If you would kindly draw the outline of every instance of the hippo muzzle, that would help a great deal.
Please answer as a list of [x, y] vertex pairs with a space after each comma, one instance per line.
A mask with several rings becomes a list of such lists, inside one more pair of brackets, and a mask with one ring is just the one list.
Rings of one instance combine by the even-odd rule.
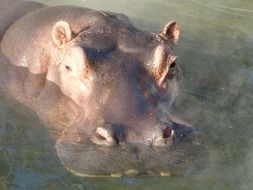
[[[178, 123], [172, 122], [161, 131], [161, 136], [157, 136], [153, 135], [145, 140], [142, 139], [140, 135], [127, 132], [124, 128], [124, 126], [116, 125], [107, 125], [108, 128], [100, 127], [99, 126], [92, 136], [85, 133], [75, 134], [75, 140], [73, 140], [73, 134], [63, 133], [63, 134], [56, 144], [57, 153], [65, 167], [71, 172], [78, 176], [97, 177], [106, 177], [110, 176], [114, 177], [131, 176], [145, 176], [149, 175], [154, 176], [169, 176], [174, 174], [178, 174], [186, 170], [199, 154], [203, 148], [199, 142], [198, 133], [194, 128]], [[86, 135], [86, 140], [78, 141], [81, 139]], [[74, 130], [67, 130], [72, 133]]]

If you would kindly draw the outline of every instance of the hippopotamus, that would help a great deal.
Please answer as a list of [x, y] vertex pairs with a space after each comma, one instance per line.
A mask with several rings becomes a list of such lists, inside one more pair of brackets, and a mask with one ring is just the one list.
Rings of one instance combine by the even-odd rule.
[[188, 167], [190, 162], [194, 160], [199, 144], [197, 138], [197, 131], [189, 124], [170, 114], [172, 104], [178, 91], [177, 85], [181, 75], [180, 69], [177, 61], [177, 56], [173, 53], [173, 49], [178, 42], [180, 35], [180, 25], [175, 21], [169, 22], [157, 32], [146, 32], [135, 27], [128, 17], [122, 14], [103, 11], [99, 11], [77, 6], [57, 6], [49, 7], [35, 2], [24, 2], [19, 9], [18, 16], [16, 11], [7, 11], [11, 19], [5, 20], [1, 36], [0, 75], [0, 88], [9, 95], [36, 112], [40, 118], [59, 130], [59, 134], [51, 134], [56, 141], [55, 146], [56, 152], [65, 168], [77, 176], [113, 176], [136, 175], [156, 175], [167, 176]]

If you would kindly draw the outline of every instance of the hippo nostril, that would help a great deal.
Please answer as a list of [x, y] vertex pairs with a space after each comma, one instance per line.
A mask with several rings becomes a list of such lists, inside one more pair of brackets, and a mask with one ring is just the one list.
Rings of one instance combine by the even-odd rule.
[[103, 140], [105, 140], [110, 137], [110, 136], [109, 132], [105, 129], [100, 127], [98, 127], [95, 133], [95, 136], [100, 139]]
[[175, 134], [174, 130], [168, 127], [167, 128], [163, 130], [163, 138], [169, 138], [175, 135]]
[[93, 136], [91, 139], [92, 142], [99, 145], [113, 145], [115, 142], [112, 136], [112, 135], [108, 129], [102, 127], [98, 127]]
[[100, 134], [99, 133], [97, 130], [95, 133], [96, 138], [98, 138], [100, 140], [106, 140], [106, 138]]

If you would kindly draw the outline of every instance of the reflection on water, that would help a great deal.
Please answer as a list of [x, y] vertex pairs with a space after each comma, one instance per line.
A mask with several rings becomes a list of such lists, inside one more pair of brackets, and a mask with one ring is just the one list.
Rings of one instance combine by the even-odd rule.
[[150, 0], [130, 1], [118, 0], [77, 0], [73, 1], [61, 0], [43, 0], [51, 5], [64, 3], [81, 5], [97, 9], [119, 12], [129, 15], [136, 25], [145, 30], [158, 31], [170, 20], [176, 20], [181, 24], [183, 32], [181, 40], [176, 50], [184, 75], [184, 80], [181, 87], [181, 92], [174, 106], [175, 114], [194, 124], [199, 131], [203, 133], [203, 137], [208, 147], [209, 158], [207, 167], [196, 172], [187, 172], [183, 175], [163, 178], [155, 177], [142, 178], [104, 179], [89, 179], [76, 177], [68, 173], [61, 165], [53, 149], [53, 142], [48, 137], [47, 132], [35, 116], [20, 106], [7, 104], [2, 98], [0, 104], [0, 189], [38, 189], [152, 189], [212, 189], [219, 190], [243, 189], [247, 190], [253, 188], [253, 147], [252, 134], [253, 120], [252, 116], [253, 106], [253, 32], [253, 4], [251, 0], [238, 1], [234, 0], [228, 1], [215, 0], [211, 2], [206, 0], [183, 0], [179, 3], [175, 0], [158, 1]]

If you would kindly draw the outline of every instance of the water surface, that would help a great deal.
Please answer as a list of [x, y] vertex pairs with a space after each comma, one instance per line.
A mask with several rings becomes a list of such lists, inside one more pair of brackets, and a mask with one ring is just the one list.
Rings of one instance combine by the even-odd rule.
[[102, 0], [44, 0], [43, 2], [51, 5], [62, 4], [74, 4], [102, 10], [124, 13], [129, 16], [138, 27], [144, 30], [155, 31], [160, 31], [168, 21], [175, 20], [179, 22], [182, 28], [181, 40], [175, 50], [184, 75], [180, 94], [173, 107], [173, 112], [178, 116], [192, 123], [202, 134], [207, 145], [209, 158], [206, 167], [196, 171], [186, 171], [184, 175], [167, 177], [144, 177], [115, 179], [111, 178], [96, 179], [75, 177], [67, 172], [58, 159], [54, 152], [54, 143], [48, 136], [48, 132], [36, 116], [25, 108], [15, 103], [11, 104], [2, 99], [0, 103], [1, 108], [0, 117], [0, 189], [16, 189], [20, 190], [31, 189], [74, 189], [78, 190], [85, 189], [145, 189], [204, 190], [228, 190], [237, 189], [246, 190], [253, 189], [253, 106], [253, 0], [232, 0], [228, 1], [216, 0], [211, 1], [205, 0], [164, 0], [157, 1], [153, 0]]

